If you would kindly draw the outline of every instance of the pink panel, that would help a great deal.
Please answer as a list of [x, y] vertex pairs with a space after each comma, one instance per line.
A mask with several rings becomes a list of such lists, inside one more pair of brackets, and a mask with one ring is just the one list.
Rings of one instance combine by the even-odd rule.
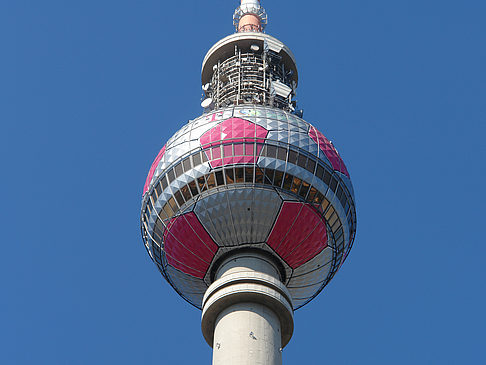
[[148, 190], [149, 186], [154, 174], [157, 167], [162, 158], [165, 153], [166, 146], [164, 145], [155, 159], [149, 171], [143, 190], [143, 196]]
[[[228, 157], [233, 156], [233, 146], [231, 145], [224, 145], [223, 147], [223, 151], [224, 157]], [[236, 148], [235, 149], [236, 151]]]
[[324, 220], [310, 205], [298, 202], [284, 202], [279, 215], [267, 242], [290, 266], [294, 269], [311, 259], [320, 252], [327, 246], [327, 232]]
[[319, 147], [324, 153], [329, 160], [332, 165], [333, 169], [338, 171], [344, 174], [348, 177], [350, 176], [346, 167], [343, 161], [335, 148], [332, 144], [322, 133], [318, 131], [315, 127], [311, 126], [309, 132], [309, 136], [317, 143]]
[[[258, 137], [257, 142], [263, 143], [268, 133], [266, 129], [248, 121], [238, 118], [231, 118], [224, 121], [202, 135], [200, 141], [202, 147], [206, 149], [210, 147], [222, 145], [235, 144], [235, 155], [240, 156], [245, 154], [243, 142], [255, 142], [255, 137]], [[226, 157], [221, 161], [221, 156], [216, 154], [213, 147], [212, 156], [205, 152], [212, 167], [221, 166], [222, 163], [226, 164], [243, 163], [256, 163], [255, 158], [253, 156], [253, 146], [251, 146], [251, 151], [245, 158], [237, 157]], [[257, 145], [257, 156], [261, 153], [262, 145]], [[248, 153], [250, 148], [247, 149]]]
[[244, 145], [241, 143], [239, 143], [234, 145], [235, 149], [235, 154], [236, 156], [240, 156], [244, 155], [243, 148], [244, 150]]
[[171, 219], [164, 233], [164, 247], [169, 264], [185, 273], [199, 278], [203, 278], [219, 246], [217, 246], [202, 226], [194, 213], [190, 212], [181, 216]]

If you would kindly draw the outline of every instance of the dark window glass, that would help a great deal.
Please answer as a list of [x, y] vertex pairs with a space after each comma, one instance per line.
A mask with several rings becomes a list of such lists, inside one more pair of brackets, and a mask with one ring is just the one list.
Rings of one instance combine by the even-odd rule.
[[331, 205], [325, 216], [326, 218], [327, 224], [328, 222], [331, 227], [333, 225], [337, 218], [337, 216], [338, 215], [334, 214], [334, 209]]
[[316, 176], [320, 179], [322, 180], [324, 173], [324, 168], [320, 165], [317, 166]]
[[190, 157], [186, 157], [188, 158], [184, 159], [183, 163], [184, 171], [186, 172], [190, 170], [191, 168], [191, 166]]
[[266, 145], [258, 144], [257, 143], [257, 148], [261, 148], [261, 150], [260, 155], [263, 156], [267, 156], [267, 147]]
[[337, 183], [336, 179], [333, 177], [331, 178], [330, 189], [335, 192], [336, 191]]
[[246, 167], [245, 170], [245, 182], [248, 183], [253, 183], [253, 171], [254, 169], [250, 167]]
[[170, 184], [175, 178], [175, 177], [173, 169], [171, 169], [167, 174], [167, 176]]
[[282, 147], [278, 147], [277, 152], [277, 158], [281, 160], [285, 161], [287, 157], [287, 151], [286, 149]]
[[183, 196], [186, 201], [190, 200], [192, 197], [188, 186], [186, 185], [180, 189], [180, 190]]
[[344, 240], [342, 236], [339, 240], [336, 240], [336, 244], [339, 250], [343, 250], [344, 246]]
[[176, 165], [174, 169], [176, 178], [180, 176], [183, 173], [182, 164], [180, 163]]
[[302, 182], [302, 180], [294, 176], [292, 184], [291, 191], [296, 194], [298, 193]]
[[155, 188], [154, 191], [152, 193], [150, 199], [151, 197], [151, 201], [154, 206], [156, 201], [157, 201], [157, 196]]
[[184, 204], [184, 200], [180, 192], [181, 191], [176, 191], [174, 195], [174, 196], [176, 199], [180, 207], [181, 206]]
[[302, 181], [301, 190], [300, 188], [299, 195], [303, 198], [305, 198], [307, 196], [307, 192], [309, 191], [310, 186], [311, 185], [304, 181]]
[[281, 187], [283, 179], [284, 173], [281, 171], [276, 170], [275, 173], [274, 181], [274, 185], [278, 187]]
[[193, 166], [197, 166], [201, 164], [201, 156], [199, 152], [197, 153], [192, 156], [193, 162]]
[[163, 235], [163, 227], [162, 223], [160, 219], [158, 219], [155, 226], [154, 230], [162, 239]]
[[238, 167], [236, 168], [235, 169], [235, 173], [236, 183], [243, 183], [244, 181], [244, 175], [243, 168], [239, 167]]
[[290, 149], [289, 154], [288, 162], [295, 164], [297, 164], [298, 154], [296, 151], [291, 150]]
[[314, 160], [308, 159], [306, 168], [309, 172], [314, 173], [314, 171], [316, 163]]
[[218, 186], [224, 185], [224, 182], [223, 171], [220, 170], [220, 171], [215, 172], [216, 180]]
[[266, 170], [265, 168], [265, 178], [264, 183], [268, 185], [273, 185], [274, 176], [275, 170], [267, 168]]
[[[331, 229], [334, 233], [340, 226], [341, 228], [341, 224], [339, 219], [337, 219], [331, 227]], [[337, 218], [337, 214], [336, 212], [336, 216]]]
[[194, 197], [198, 195], [198, 191], [196, 181], [194, 180], [192, 181], [188, 184], [191, 192]]
[[311, 187], [309, 193], [308, 197], [307, 195], [307, 200], [312, 202], [313, 201], [315, 196], [317, 193], [317, 189], [315, 187]]
[[275, 158], [276, 156], [277, 147], [272, 145], [267, 145], [267, 152], [266, 156], [269, 157]]
[[255, 175], [255, 183], [263, 184], [264, 182], [264, 175], [261, 169], [257, 167], [256, 166]]
[[340, 199], [341, 203], [342, 206], [345, 207], [347, 203], [347, 199], [346, 194], [343, 193]]
[[207, 187], [204, 176], [200, 177], [197, 180], [200, 192], [205, 192], [203, 191], [207, 190]]
[[326, 170], [325, 171], [323, 180], [325, 184], [329, 186], [331, 178], [331, 177], [330, 173]]
[[163, 191], [167, 188], [168, 184], [166, 176], [163, 176], [161, 180], [162, 190]]
[[291, 190], [290, 189], [292, 185], [293, 176], [287, 173], [286, 172], [283, 185], [283, 189], [287, 190]]
[[171, 197], [168, 202], [170, 206], [170, 207], [174, 213], [178, 210], [178, 208], [175, 201], [173, 197]]
[[335, 233], [335, 237], [336, 241], [340, 239], [343, 234], [343, 229], [342, 227]]
[[159, 219], [165, 220], [166, 218], [167, 220], [167, 217], [163, 209], [163, 207], [158, 213]]
[[[153, 232], [153, 239], [156, 241], [162, 241], [162, 237], [159, 231], [155, 228]], [[154, 253], [157, 254], [157, 252]]]
[[306, 166], [307, 157], [301, 154], [300, 154], [298, 158], [298, 160], [297, 165], [303, 168], [307, 167]]
[[208, 160], [208, 154], [207, 156], [206, 151], [209, 155], [209, 150], [207, 150], [202, 152], [201, 153], [201, 157], [203, 162], [207, 162]]
[[214, 174], [212, 173], [208, 175], [207, 176], [207, 183], [208, 189], [212, 189], [216, 187], [216, 183]]
[[[329, 201], [323, 197], [323, 200], [321, 205], [323, 213], [324, 212], [325, 212], [328, 207], [329, 203]], [[320, 194], [319, 192], [318, 195]]]
[[164, 211], [168, 218], [171, 218], [174, 214], [173, 210], [171, 208], [169, 203], [166, 203], [163, 208]]
[[[158, 196], [160, 196], [162, 192], [162, 189], [160, 183], [156, 185], [155, 189], [157, 193]], [[165, 180], [165, 177], [163, 177], [162, 180]]]
[[337, 195], [338, 200], [340, 200], [343, 194], [343, 190], [341, 186], [339, 185], [338, 189], [337, 190], [336, 197]]
[[225, 168], [226, 182], [226, 184], [233, 184], [234, 182], [234, 172], [233, 168]]

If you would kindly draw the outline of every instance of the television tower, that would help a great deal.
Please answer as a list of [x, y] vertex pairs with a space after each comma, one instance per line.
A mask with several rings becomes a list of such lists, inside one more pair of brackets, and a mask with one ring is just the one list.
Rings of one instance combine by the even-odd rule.
[[311, 124], [304, 121], [294, 99], [298, 82], [298, 72], [294, 55], [284, 43], [263, 32], [267, 22], [267, 14], [258, 0], [242, 0], [233, 17], [236, 32], [217, 42], [207, 53], [202, 63], [203, 115], [185, 124], [162, 148], [152, 164], [144, 186], [141, 216], [141, 230], [146, 249], [162, 274], [179, 295], [202, 311], [202, 332], [207, 342], [213, 349], [213, 365], [282, 364], [281, 352], [291, 339], [294, 325], [293, 312], [309, 302], [326, 286], [346, 259], [355, 237], [356, 215], [353, 190], [349, 173], [338, 152], [331, 142]]

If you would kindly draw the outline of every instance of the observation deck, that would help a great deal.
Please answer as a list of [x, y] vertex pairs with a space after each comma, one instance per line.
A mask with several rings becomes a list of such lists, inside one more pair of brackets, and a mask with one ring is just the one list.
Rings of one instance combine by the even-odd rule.
[[215, 44], [208, 52], [203, 60], [201, 76], [205, 102], [202, 106], [209, 110], [217, 109], [235, 105], [252, 104], [264, 105], [278, 108], [293, 113], [296, 109], [295, 95], [298, 82], [298, 72], [295, 58], [290, 49], [278, 39], [260, 32], [239, 32], [226, 37]]

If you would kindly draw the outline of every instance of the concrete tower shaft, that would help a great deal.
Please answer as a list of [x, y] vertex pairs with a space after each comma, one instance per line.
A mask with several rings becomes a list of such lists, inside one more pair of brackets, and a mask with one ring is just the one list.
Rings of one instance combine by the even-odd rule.
[[236, 365], [253, 364], [279, 365], [282, 363], [281, 350], [290, 340], [293, 330], [293, 313], [291, 296], [288, 290], [282, 282], [278, 267], [270, 256], [257, 251], [235, 252], [222, 261], [216, 273], [216, 280], [207, 290], [203, 300], [202, 325], [203, 334], [209, 345], [213, 347], [213, 365], [221, 365], [232, 364]]

